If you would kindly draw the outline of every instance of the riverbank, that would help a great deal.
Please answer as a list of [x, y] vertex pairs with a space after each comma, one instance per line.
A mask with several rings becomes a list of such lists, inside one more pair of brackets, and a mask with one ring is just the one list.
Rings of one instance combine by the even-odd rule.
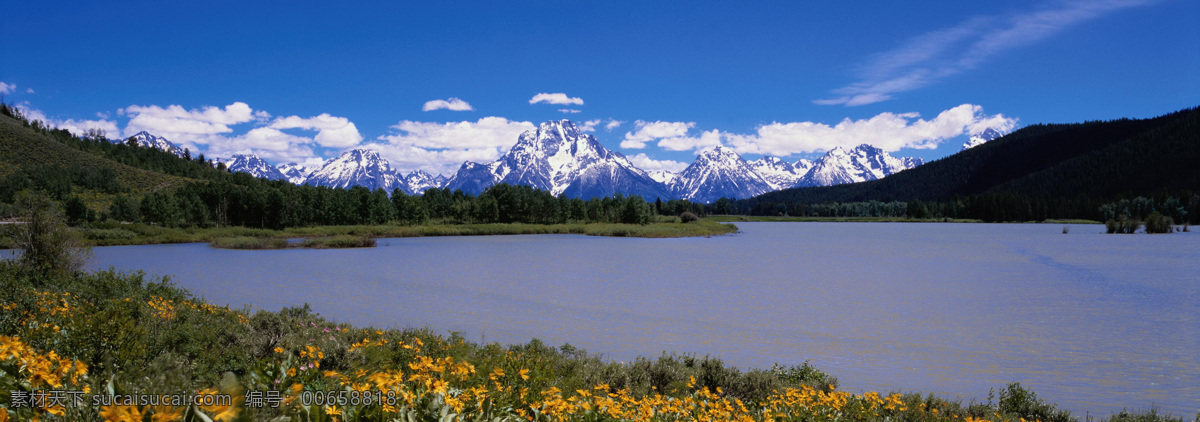
[[[271, 246], [267, 247], [249, 247], [253, 249], [285, 248], [286, 239], [304, 238], [314, 239], [311, 247], [345, 247], [342, 242], [321, 241], [339, 236], [369, 238], [440, 236], [471, 236], [537, 234], [578, 234], [596, 236], [659, 238], [704, 237], [737, 233], [736, 225], [707, 220], [688, 223], [665, 221], [643, 225], [611, 223], [543, 224], [512, 223], [474, 224], [382, 225], [328, 226], [293, 228], [276, 230], [239, 227], [171, 228], [145, 224], [126, 224], [112, 223], [78, 227], [84, 243], [89, 246], [105, 246], [219, 242], [223, 245]], [[0, 248], [12, 248], [15, 243], [10, 233], [14, 225], [6, 225], [5, 235], [0, 236]], [[245, 238], [260, 239], [250, 243]]]
[[[519, 345], [478, 344], [452, 333], [448, 337], [422, 329], [376, 329], [327, 321], [307, 306], [251, 313], [210, 304], [163, 279], [105, 271], [49, 279], [25, 276], [12, 262], [0, 262], [0, 288], [9, 298], [0, 308], [0, 367], [10, 368], [0, 373], [0, 420], [187, 420], [188, 415], [205, 414], [204, 420], [443, 420], [450, 413], [466, 420], [592, 421], [657, 420], [701, 420], [920, 421], [925, 422], [1020, 421], [1068, 422], [1079, 419], [1017, 384], [999, 387], [987, 402], [966, 403], [933, 395], [877, 392], [854, 394], [839, 390], [837, 379], [810, 365], [744, 370], [728, 367], [718, 358], [671, 354], [616, 363], [568, 345], [554, 347], [535, 340]], [[231, 400], [211, 405], [92, 405], [92, 394], [198, 394]], [[84, 406], [16, 407], [13, 397], [39, 390], [81, 391], [90, 396]], [[1107, 421], [1182, 422], [1186, 419], [1146, 411], [1112, 414]]]

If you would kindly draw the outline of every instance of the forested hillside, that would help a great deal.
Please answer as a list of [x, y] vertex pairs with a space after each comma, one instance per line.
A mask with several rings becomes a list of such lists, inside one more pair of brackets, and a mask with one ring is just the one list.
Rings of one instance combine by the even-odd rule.
[[1175, 209], [1158, 211], [1173, 214], [1180, 222], [1195, 218], [1200, 194], [1200, 109], [1193, 108], [1150, 119], [1099, 121], [1071, 124], [1042, 124], [1030, 126], [977, 147], [876, 181], [828, 187], [793, 189], [769, 193], [742, 201], [720, 204], [735, 212], [762, 215], [811, 215], [817, 204], [906, 201], [912, 217], [976, 218], [991, 221], [1024, 221], [1054, 218], [1084, 218], [1101, 220], [1101, 205], [1125, 199], [1146, 198], [1156, 204], [1178, 204]]

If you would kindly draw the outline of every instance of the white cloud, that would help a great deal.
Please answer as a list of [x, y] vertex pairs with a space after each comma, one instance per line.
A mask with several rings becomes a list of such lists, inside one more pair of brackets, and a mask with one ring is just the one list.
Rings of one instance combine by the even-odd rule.
[[595, 132], [597, 126], [601, 123], [601, 119], [594, 119], [582, 122], [579, 128], [582, 132]]
[[454, 111], [474, 111], [473, 107], [465, 101], [455, 97], [453, 97], [446, 100], [438, 99], [429, 101], [424, 104], [422, 108], [423, 111], [431, 111], [443, 109]]
[[264, 111], [255, 111], [244, 102], [236, 102], [222, 108], [213, 106], [188, 110], [178, 105], [171, 105], [164, 108], [156, 105], [146, 106], [132, 105], [117, 111], [119, 115], [131, 117], [124, 130], [124, 136], [129, 136], [144, 131], [163, 137], [177, 144], [192, 146], [206, 145], [213, 142], [221, 142], [227, 139], [222, 135], [234, 132], [231, 125], [263, 120], [271, 116]]
[[620, 126], [625, 122], [613, 119], [609, 119], [609, 120], [605, 125], [605, 129], [610, 132], [614, 129]]
[[16, 84], [8, 84], [4, 82], [0, 81], [0, 94], [8, 94], [16, 91]]
[[345, 148], [354, 146], [359, 144], [363, 138], [357, 129], [354, 123], [350, 122], [348, 118], [331, 116], [327, 113], [323, 113], [317, 116], [308, 118], [301, 118], [297, 116], [280, 117], [271, 122], [269, 127], [275, 129], [294, 129], [315, 130], [319, 132], [313, 140], [322, 146], [333, 148]]
[[578, 97], [569, 97], [564, 93], [538, 93], [529, 100], [529, 104], [545, 103], [559, 105], [583, 105], [584, 101]]
[[237, 137], [225, 139], [223, 141], [210, 143], [207, 147], [205, 154], [214, 157], [230, 157], [236, 154], [252, 154], [257, 156], [277, 165], [289, 162], [307, 162], [320, 159], [312, 149], [313, 140], [310, 138], [292, 135], [270, 127], [257, 127]]
[[636, 149], [640, 149], [645, 147], [647, 143], [656, 139], [685, 137], [688, 131], [695, 126], [695, 122], [665, 122], [661, 121], [649, 122], [639, 120], [635, 122], [635, 130], [632, 132], [626, 132], [624, 139], [620, 144], [620, 148]]
[[721, 140], [729, 135], [715, 129], [703, 132], [698, 137], [680, 136], [660, 139], [656, 145], [660, 148], [671, 151], [676, 151], [699, 150], [716, 146], [723, 144]]
[[576, 114], [581, 112], [581, 110], [575, 109], [558, 109], [559, 112], [566, 114]]
[[774, 123], [760, 126], [754, 135], [724, 135], [727, 144], [742, 154], [766, 154], [780, 156], [802, 153], [824, 152], [837, 147], [850, 148], [866, 143], [890, 152], [904, 148], [933, 149], [944, 140], [966, 134], [977, 133], [988, 127], [993, 127], [1003, 131], [1009, 131], [1015, 127], [1017, 120], [1000, 114], [992, 115], [983, 114], [981, 105], [964, 104], [941, 112], [934, 118], [929, 120], [921, 119], [918, 113], [882, 113], [870, 118], [857, 120], [846, 119], [833, 126], [827, 124], [810, 122]]
[[680, 172], [688, 166], [688, 163], [669, 160], [656, 160], [643, 153], [639, 153], [628, 157], [635, 166], [646, 171], [654, 171], [658, 170], [676, 173]]
[[34, 94], [35, 92], [33, 88], [27, 88], [25, 92], [29, 94]]
[[402, 121], [391, 127], [395, 133], [378, 137], [386, 143], [370, 144], [396, 168], [408, 171], [419, 169], [435, 174], [449, 174], [457, 170], [463, 161], [488, 162], [496, 160], [517, 142], [518, 137], [524, 132], [535, 130], [536, 126], [529, 122], [511, 121], [501, 117], [486, 117], [474, 122], [469, 121], [442, 123], [430, 122]]
[[931, 32], [912, 38], [896, 49], [873, 56], [859, 70], [859, 81], [833, 91], [835, 98], [813, 100], [814, 104], [855, 106], [880, 102], [893, 98], [893, 94], [915, 90], [937, 82], [944, 78], [974, 69], [984, 62], [1005, 51], [1037, 42], [1052, 36], [1073, 25], [1123, 9], [1152, 3], [1158, 0], [1108, 0], [1100, 1], [1074, 0], [1061, 2], [1050, 8], [1006, 16], [973, 17], [950, 28]]

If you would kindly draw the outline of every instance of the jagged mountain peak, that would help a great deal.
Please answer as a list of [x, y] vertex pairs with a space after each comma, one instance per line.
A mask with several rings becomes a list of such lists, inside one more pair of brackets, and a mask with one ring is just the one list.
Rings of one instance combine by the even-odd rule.
[[274, 166], [257, 156], [252, 154], [235, 154], [227, 162], [227, 168], [232, 172], [244, 172], [259, 178], [264, 178], [270, 180], [282, 180], [287, 178], [283, 173]]
[[512, 148], [498, 160], [488, 164], [466, 162], [445, 186], [450, 189], [461, 189], [467, 192], [478, 193], [492, 185], [500, 183], [529, 186], [559, 195], [588, 198], [619, 193], [647, 197], [668, 196], [666, 188], [649, 177], [647, 173], [637, 168], [622, 154], [606, 149], [593, 135], [584, 133], [570, 119], [542, 122], [536, 129], [521, 134]]
[[964, 143], [961, 150], [966, 150], [1003, 136], [1004, 134], [993, 128], [988, 128], [977, 134], [972, 134], [967, 142]]
[[304, 183], [313, 170], [306, 166], [293, 162], [288, 163], [277, 166], [278, 170], [286, 177], [289, 182], [299, 185]]
[[326, 162], [321, 168], [310, 175], [305, 182], [306, 184], [339, 188], [347, 188], [355, 186], [362, 186], [373, 190], [379, 188], [389, 192], [398, 185], [398, 177], [388, 161], [382, 158], [375, 150], [359, 148], [344, 152], [337, 157]]
[[723, 197], [728, 197], [737, 199], [755, 196], [772, 190], [772, 185], [760, 175], [738, 154], [730, 148], [719, 145], [699, 152], [695, 160], [677, 176], [673, 184], [677, 195], [688, 200], [708, 203]]
[[173, 143], [162, 137], [154, 135], [146, 131], [141, 131], [126, 139], [132, 139], [138, 146], [154, 148], [169, 152], [180, 157], [185, 157], [185, 151]]
[[764, 156], [759, 159], [749, 162], [750, 166], [756, 172], [771, 185], [772, 190], [784, 189], [794, 187], [811, 166], [810, 162], [802, 168], [798, 168], [795, 164], [790, 163], [774, 156]]
[[921, 159], [907, 158], [896, 158], [881, 149], [865, 144], [861, 144], [848, 151], [839, 146], [832, 149], [814, 163], [806, 175], [800, 180], [796, 186], [829, 186], [839, 184], [860, 182], [879, 179], [903, 170], [914, 167], [922, 163]]

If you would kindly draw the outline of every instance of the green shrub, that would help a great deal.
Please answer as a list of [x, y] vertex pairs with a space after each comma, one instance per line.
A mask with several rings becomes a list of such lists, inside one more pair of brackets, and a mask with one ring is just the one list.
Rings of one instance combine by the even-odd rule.
[[679, 217], [682, 223], [688, 223], [697, 221], [699, 218], [697, 215], [689, 211], [684, 211], [686, 212], [681, 213]]
[[1019, 383], [1012, 383], [1000, 392], [996, 410], [1002, 414], [1020, 417], [1029, 420], [1048, 422], [1074, 422], [1069, 411], [1058, 409], [1056, 405], [1046, 403], [1038, 398], [1035, 392], [1023, 388]]
[[297, 246], [299, 247], [319, 249], [330, 248], [349, 248], [372, 247], [376, 247], [376, 240], [370, 237], [357, 235], [337, 235], [337, 236], [307, 239]]
[[1145, 225], [1146, 233], [1171, 233], [1174, 222], [1172, 218], [1155, 211], [1148, 216]]

